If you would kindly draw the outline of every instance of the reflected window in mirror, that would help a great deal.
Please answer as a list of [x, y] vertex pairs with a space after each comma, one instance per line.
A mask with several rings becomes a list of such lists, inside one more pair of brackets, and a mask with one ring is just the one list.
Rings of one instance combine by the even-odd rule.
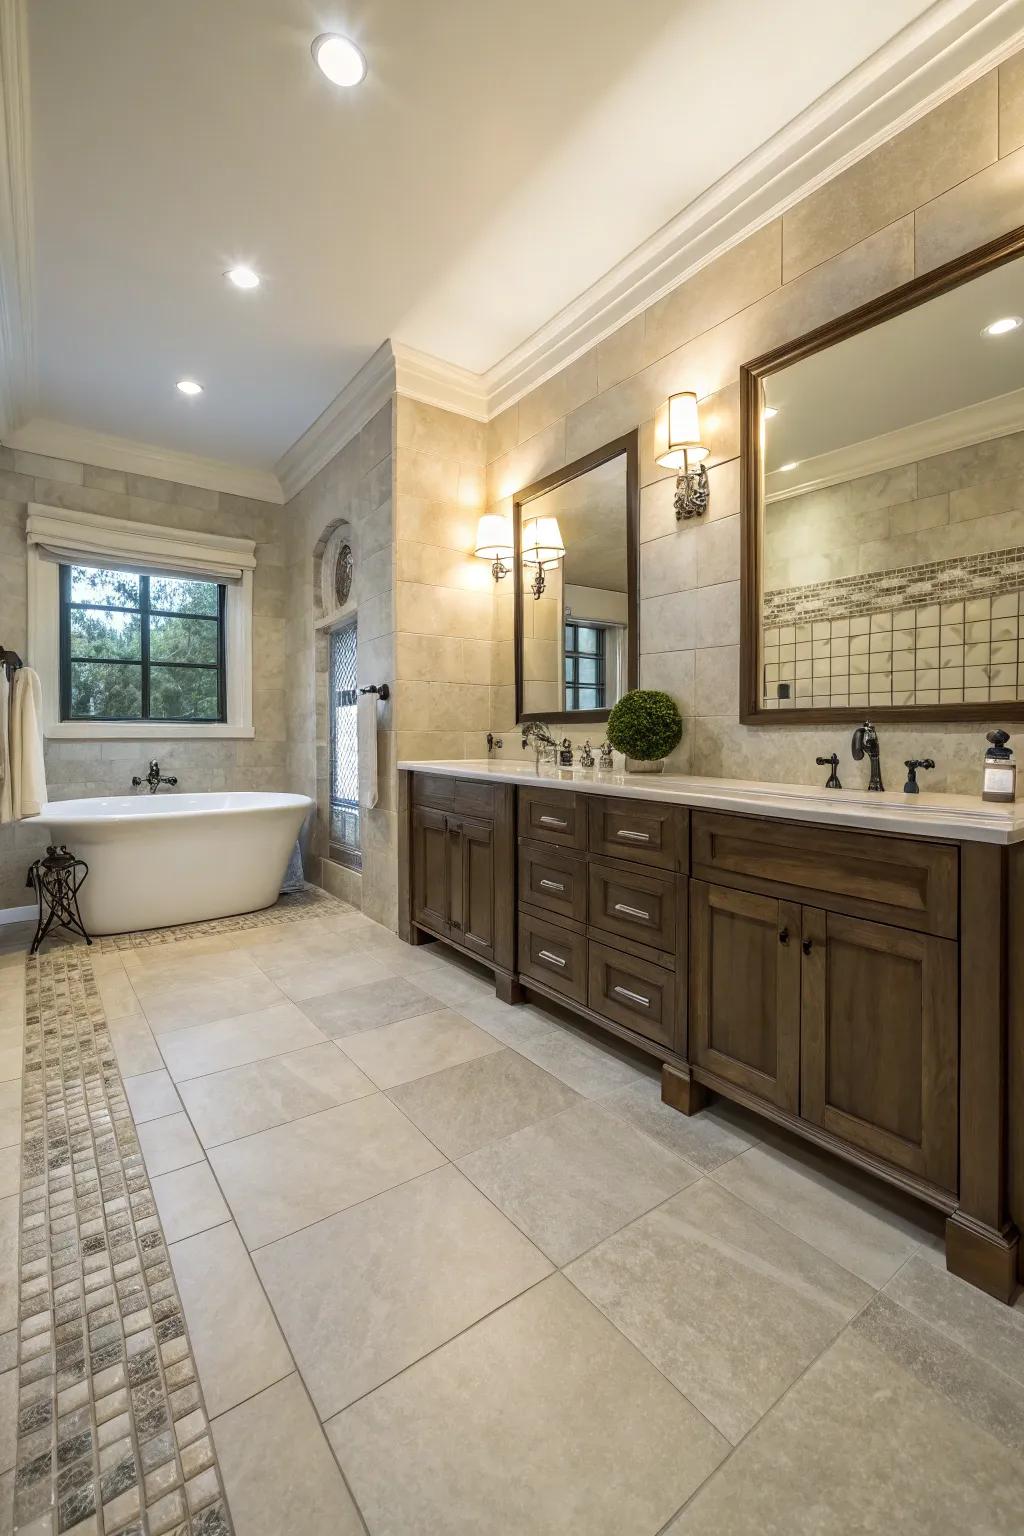
[[516, 560], [516, 660], [517, 718], [582, 722], [603, 719], [625, 691], [636, 686], [638, 634], [636, 564], [638, 501], [637, 433], [633, 433], [521, 492], [514, 502]]
[[744, 718], [800, 719], [893, 714], [937, 718], [1024, 714], [1024, 321], [1024, 240], [997, 254], [909, 284], [872, 308], [744, 370], [745, 443], [752, 460], [745, 507], [748, 579], [757, 582], [744, 603]]

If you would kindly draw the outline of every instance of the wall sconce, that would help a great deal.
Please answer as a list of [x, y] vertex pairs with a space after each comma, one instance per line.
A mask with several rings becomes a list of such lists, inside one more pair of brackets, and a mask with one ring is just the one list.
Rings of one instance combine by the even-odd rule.
[[537, 566], [536, 573], [530, 589], [535, 599], [539, 599], [545, 590], [546, 582], [544, 571], [556, 566], [566, 553], [556, 517], [544, 516], [526, 521], [523, 528], [523, 561], [525, 565]]
[[492, 575], [497, 582], [510, 573], [512, 567], [507, 562], [513, 558], [514, 550], [510, 520], [497, 512], [480, 515], [474, 552], [477, 557], [492, 562]]
[[[697, 397], [694, 391], [681, 391], [670, 396], [655, 418], [655, 442], [656, 462], [662, 466], [679, 470], [674, 505], [678, 520], [699, 516], [707, 510], [710, 499], [710, 485], [706, 466], [700, 461], [707, 457], [709, 450], [701, 441]], [[691, 469], [691, 460], [697, 465]]]

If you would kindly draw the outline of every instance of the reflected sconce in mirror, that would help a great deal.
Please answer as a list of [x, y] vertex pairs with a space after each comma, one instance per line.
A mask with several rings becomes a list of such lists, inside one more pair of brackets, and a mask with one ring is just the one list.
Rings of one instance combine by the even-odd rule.
[[710, 487], [707, 469], [702, 460], [708, 456], [709, 449], [701, 441], [697, 396], [694, 391], [681, 391], [670, 396], [655, 418], [655, 451], [657, 464], [679, 471], [674, 502], [677, 521], [702, 515], [709, 507]]
[[543, 516], [525, 521], [523, 528], [523, 565], [536, 566], [536, 572], [530, 589], [536, 601], [543, 594], [546, 585], [545, 570], [554, 568], [564, 556], [566, 551], [557, 520], [554, 516]]
[[510, 519], [498, 513], [482, 514], [479, 520], [474, 553], [477, 557], [492, 562], [491, 569], [495, 581], [499, 581], [512, 571], [511, 563], [514, 553], [514, 546]]

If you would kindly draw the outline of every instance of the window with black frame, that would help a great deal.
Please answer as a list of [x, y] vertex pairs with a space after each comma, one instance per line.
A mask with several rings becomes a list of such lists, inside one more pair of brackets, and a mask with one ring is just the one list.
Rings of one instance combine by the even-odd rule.
[[78, 565], [60, 566], [61, 719], [73, 720], [219, 723], [225, 721], [224, 586], [212, 580]]
[[607, 630], [605, 626], [591, 623], [571, 622], [565, 624], [564, 651], [565, 683], [565, 708], [569, 710], [605, 708], [607, 695]]

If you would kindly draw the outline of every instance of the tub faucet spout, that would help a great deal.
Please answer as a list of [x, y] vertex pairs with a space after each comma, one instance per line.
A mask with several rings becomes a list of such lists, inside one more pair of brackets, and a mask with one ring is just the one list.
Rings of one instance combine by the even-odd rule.
[[141, 776], [133, 776], [131, 783], [133, 787], [138, 788], [144, 783], [148, 784], [150, 794], [157, 793], [161, 785], [176, 786], [178, 782], [176, 776], [161, 776], [158, 761], [152, 760], [149, 764], [148, 773], [144, 780]]

